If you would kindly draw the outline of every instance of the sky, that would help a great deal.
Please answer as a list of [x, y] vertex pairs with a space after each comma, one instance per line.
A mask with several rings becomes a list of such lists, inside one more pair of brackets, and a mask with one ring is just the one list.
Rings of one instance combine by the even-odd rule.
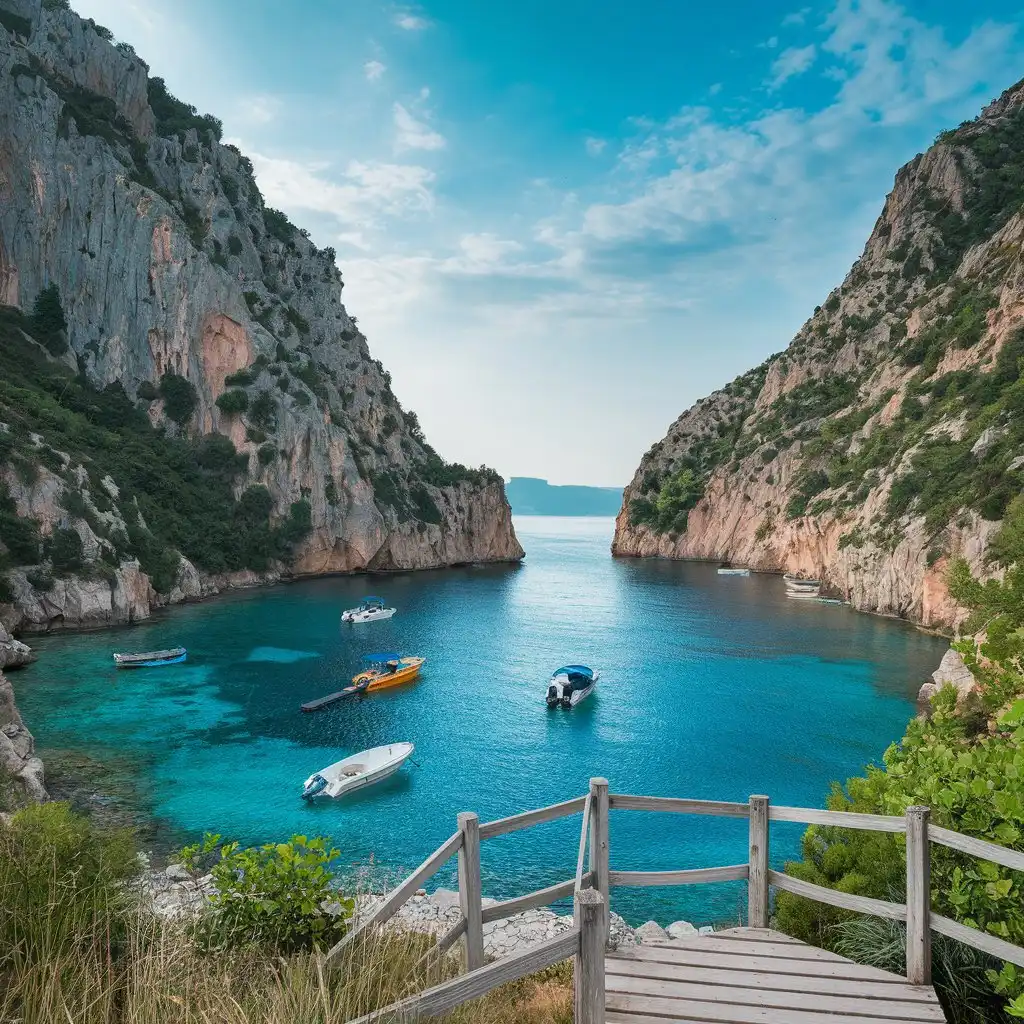
[[265, 199], [338, 253], [346, 306], [391, 374], [402, 405], [416, 410], [430, 442], [447, 459], [566, 484], [623, 485], [645, 452], [687, 406], [784, 347], [861, 252], [898, 167], [1024, 75], [1024, 0], [839, 0], [801, 5], [800, 0], [736, 0], [728, 5], [669, 0], [537, 0], [485, 4], [475, 0], [425, 0], [419, 5], [360, 0], [73, 0], [74, 7], [131, 43], [177, 96], [223, 119], [226, 137], [251, 157]]

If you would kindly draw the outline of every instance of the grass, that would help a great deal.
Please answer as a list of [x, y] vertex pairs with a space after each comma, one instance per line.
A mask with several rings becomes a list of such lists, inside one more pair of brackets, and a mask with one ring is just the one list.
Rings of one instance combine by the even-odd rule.
[[[413, 933], [395, 933], [351, 944], [329, 965], [316, 948], [282, 956], [267, 948], [247, 946], [210, 950], [193, 940], [191, 927], [154, 918], [145, 905], [132, 835], [126, 830], [103, 830], [61, 803], [22, 810], [0, 828], [0, 1021], [34, 1024], [341, 1024], [457, 974], [455, 959], [423, 958], [433, 940]], [[453, 1024], [568, 1024], [572, 1021], [571, 968], [568, 962], [503, 987], [446, 1017]]]

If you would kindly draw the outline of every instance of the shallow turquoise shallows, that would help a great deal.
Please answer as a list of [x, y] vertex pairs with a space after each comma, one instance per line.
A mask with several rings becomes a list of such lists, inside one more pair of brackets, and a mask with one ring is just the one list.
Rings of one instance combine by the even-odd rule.
[[[135, 628], [39, 639], [40, 662], [15, 676], [20, 705], [43, 750], [77, 750], [101, 759], [126, 754], [138, 765], [140, 799], [149, 803], [165, 836], [180, 840], [210, 829], [251, 843], [298, 833], [329, 835], [351, 865], [369, 862], [395, 871], [413, 867], [454, 831], [458, 811], [475, 810], [485, 820], [582, 795], [591, 776], [607, 775], [612, 791], [739, 801], [759, 792], [780, 803], [821, 807], [831, 782], [857, 772], [901, 735], [914, 709], [912, 695], [940, 658], [944, 644], [907, 626], [820, 603], [787, 601], [778, 576], [718, 577], [712, 565], [610, 559], [611, 520], [530, 518], [515, 523], [529, 557], [521, 567], [474, 567], [380, 578], [333, 578], [239, 594], [171, 611]], [[733, 864], [746, 859], [745, 822], [616, 811], [611, 820], [611, 867], [644, 871]], [[484, 843], [484, 893], [501, 899], [568, 878], [575, 872], [579, 816]], [[406, 739], [416, 743], [414, 762], [388, 781], [348, 798], [310, 806], [299, 799], [302, 781], [315, 770], [359, 749]], [[742, 882], [677, 889], [615, 890], [612, 907], [629, 920], [736, 921], [744, 899]], [[303, 715], [299, 704], [345, 686], [366, 654], [391, 649], [428, 658], [419, 682]], [[574, 711], [547, 710], [543, 697], [550, 672], [572, 661], [586, 663], [602, 673], [596, 692]], [[190, 651], [185, 665], [126, 672], [113, 669], [111, 652], [180, 645]], [[391, 621], [341, 627], [338, 615], [367, 592], [383, 594], [399, 611]], [[776, 865], [799, 852], [800, 827], [773, 825], [771, 856]], [[452, 884], [454, 864], [436, 882]]]

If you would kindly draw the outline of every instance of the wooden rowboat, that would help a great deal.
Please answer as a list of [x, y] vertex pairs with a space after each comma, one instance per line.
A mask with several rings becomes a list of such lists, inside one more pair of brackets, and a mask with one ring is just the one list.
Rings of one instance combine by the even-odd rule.
[[113, 659], [116, 667], [126, 669], [131, 668], [154, 667], [180, 663], [186, 660], [187, 652], [184, 646], [170, 649], [146, 652], [130, 653], [113, 653]]

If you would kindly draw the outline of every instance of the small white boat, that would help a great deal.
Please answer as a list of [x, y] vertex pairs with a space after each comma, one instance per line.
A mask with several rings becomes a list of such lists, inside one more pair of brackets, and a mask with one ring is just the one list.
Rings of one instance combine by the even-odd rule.
[[820, 579], [806, 579], [790, 573], [786, 573], [783, 578], [786, 589], [792, 591], [804, 591], [812, 589], [819, 590], [822, 583]]
[[560, 706], [567, 709], [575, 707], [592, 692], [600, 674], [583, 665], [572, 665], [559, 668], [552, 676], [547, 689], [546, 702], [549, 708]]
[[182, 663], [186, 660], [187, 652], [184, 646], [165, 650], [133, 653], [113, 653], [113, 659], [117, 668], [122, 669], [153, 667]]
[[341, 615], [341, 622], [359, 623], [390, 619], [396, 612], [396, 608], [387, 608], [383, 599], [373, 596], [364, 598], [358, 607], [346, 610]]
[[786, 590], [786, 596], [788, 599], [803, 600], [814, 600], [818, 601], [822, 600], [819, 596], [819, 588], [810, 588], [805, 590]]
[[722, 565], [717, 570], [717, 575], [741, 576], [745, 577], [750, 575], [750, 571], [749, 568], [736, 568], [726, 565]]
[[341, 760], [313, 774], [305, 781], [302, 796], [307, 799], [322, 796], [336, 798], [353, 791], [381, 781], [394, 774], [413, 753], [415, 744], [408, 742], [401, 742], [368, 749]]

